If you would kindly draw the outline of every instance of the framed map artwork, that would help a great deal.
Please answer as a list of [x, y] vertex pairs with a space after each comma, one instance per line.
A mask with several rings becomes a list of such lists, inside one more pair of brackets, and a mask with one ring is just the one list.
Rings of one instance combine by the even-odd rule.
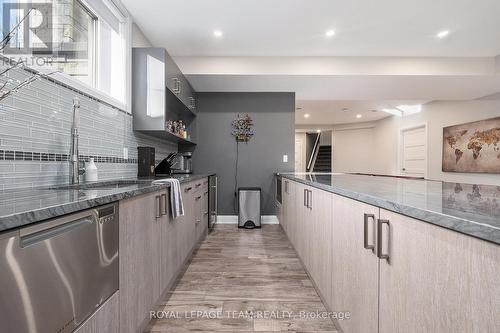
[[484, 173], [500, 173], [500, 117], [490, 119], [452, 126], [443, 128], [443, 148], [442, 171], [447, 172]]

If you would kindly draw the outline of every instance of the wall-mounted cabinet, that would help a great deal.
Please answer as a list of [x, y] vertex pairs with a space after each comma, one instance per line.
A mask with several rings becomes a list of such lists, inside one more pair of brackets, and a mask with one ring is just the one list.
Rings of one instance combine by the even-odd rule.
[[[196, 116], [196, 93], [166, 50], [161, 48], [133, 48], [132, 55], [132, 89], [133, 93], [132, 104], [134, 130], [140, 132], [184, 145], [194, 145], [196, 134], [194, 123]], [[182, 120], [191, 138], [186, 139], [168, 131], [165, 123], [170, 120], [175, 121]]]

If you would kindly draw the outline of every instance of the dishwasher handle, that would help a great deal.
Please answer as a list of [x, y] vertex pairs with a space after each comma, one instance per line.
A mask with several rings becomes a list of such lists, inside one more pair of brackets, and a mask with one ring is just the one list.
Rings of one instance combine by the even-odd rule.
[[70, 231], [85, 225], [91, 224], [97, 221], [96, 211], [91, 210], [55, 219], [42, 224], [22, 229], [19, 232], [20, 240], [20, 244], [22, 248], [44, 241]]

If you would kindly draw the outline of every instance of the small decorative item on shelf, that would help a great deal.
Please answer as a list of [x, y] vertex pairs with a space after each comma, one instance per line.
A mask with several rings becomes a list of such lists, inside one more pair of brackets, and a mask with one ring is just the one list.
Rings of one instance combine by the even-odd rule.
[[253, 121], [251, 117], [247, 114], [243, 115], [238, 114], [237, 118], [233, 120], [232, 125], [233, 131], [232, 129], [232, 134], [236, 139], [237, 142], [247, 142], [253, 137], [254, 133], [252, 129], [253, 125]]
[[172, 121], [170, 120], [165, 123], [165, 127], [167, 131], [175, 135], [185, 139], [188, 139], [189, 136], [186, 130], [186, 126], [183, 122], [182, 120], [176, 121]]

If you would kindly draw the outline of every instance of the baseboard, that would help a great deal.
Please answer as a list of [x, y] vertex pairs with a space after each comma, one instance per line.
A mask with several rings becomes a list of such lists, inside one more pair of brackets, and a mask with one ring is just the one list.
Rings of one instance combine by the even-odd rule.
[[[217, 218], [217, 224], [238, 224], [238, 216], [234, 215], [218, 215]], [[264, 224], [280, 224], [276, 215], [264, 215], [262, 216], [261, 217], [261, 223]]]

